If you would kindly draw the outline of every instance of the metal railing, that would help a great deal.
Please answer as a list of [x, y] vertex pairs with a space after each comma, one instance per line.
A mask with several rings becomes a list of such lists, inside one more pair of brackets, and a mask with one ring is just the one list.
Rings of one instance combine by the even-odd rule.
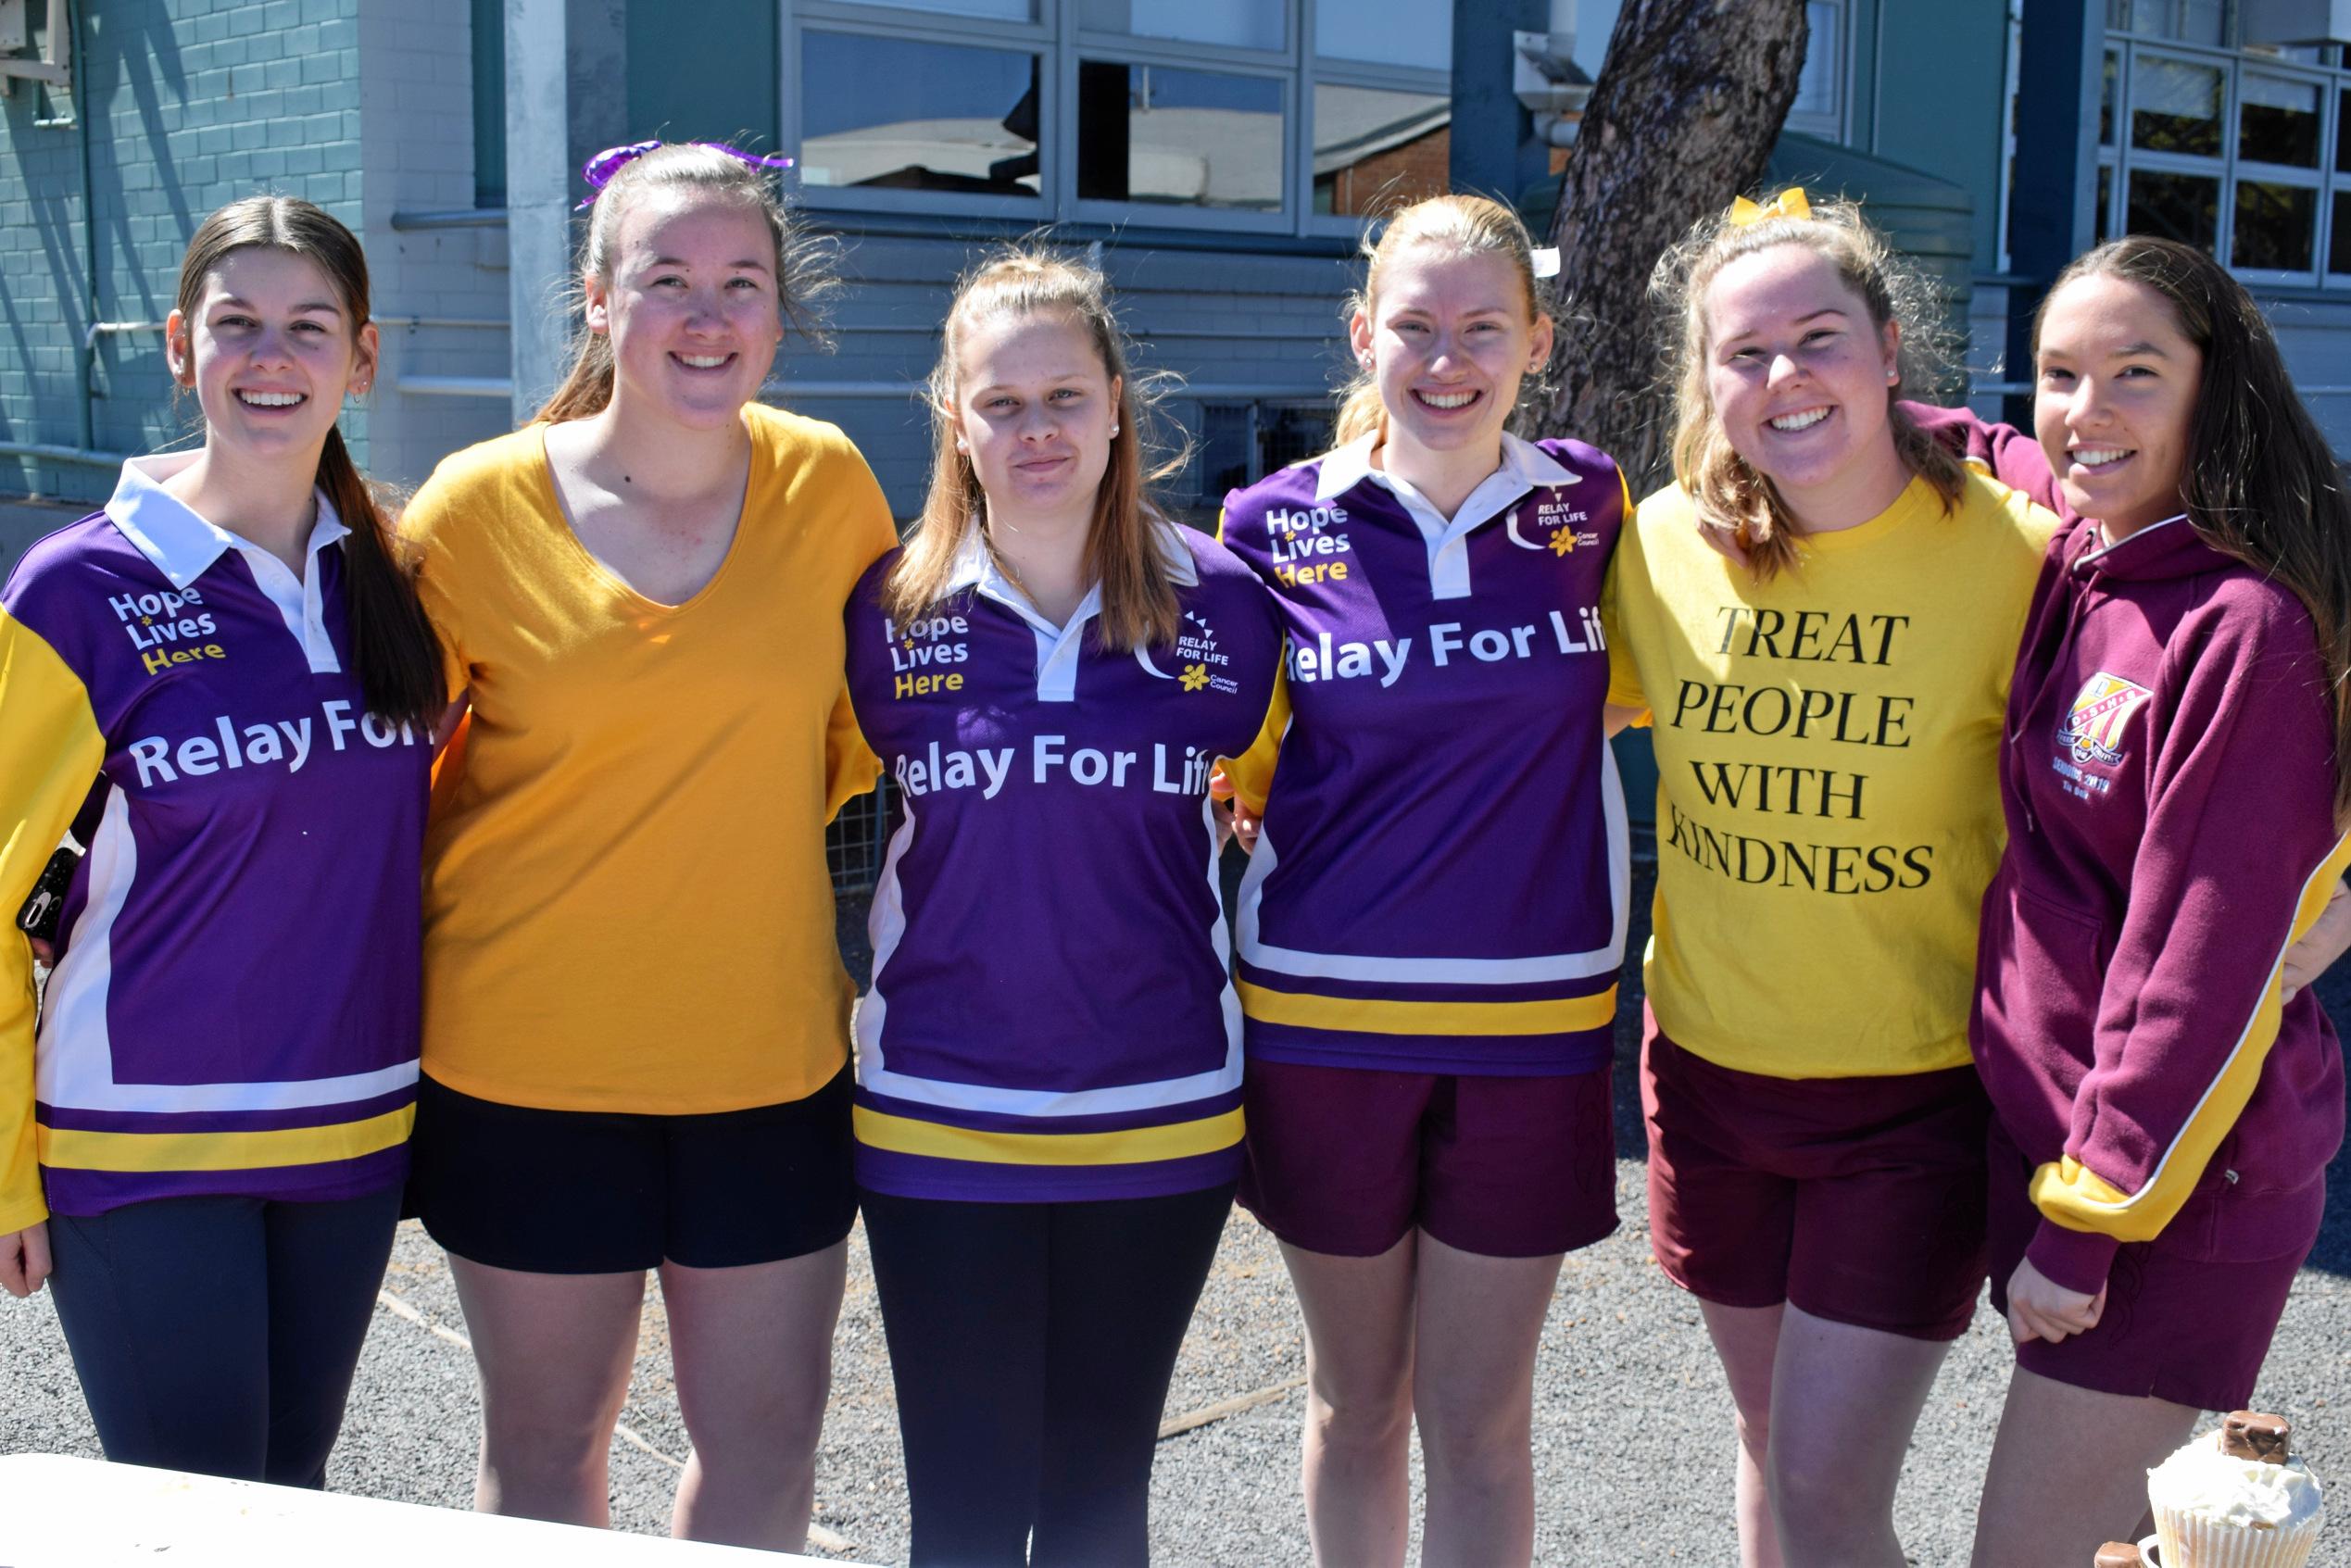
[[877, 880], [886, 855], [890, 810], [896, 797], [896, 784], [885, 773], [873, 792], [849, 801], [825, 833], [825, 859], [836, 896], [870, 892]]

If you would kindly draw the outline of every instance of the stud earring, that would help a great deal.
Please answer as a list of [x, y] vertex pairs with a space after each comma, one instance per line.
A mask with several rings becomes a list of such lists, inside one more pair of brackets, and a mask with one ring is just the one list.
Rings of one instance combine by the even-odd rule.
[[1110, 425], [1108, 433], [1111, 438], [1116, 438], [1120, 433], [1120, 426], [1114, 422]]
[[958, 439], [955, 443], [955, 449], [958, 454], [968, 456], [968, 445], [963, 440]]

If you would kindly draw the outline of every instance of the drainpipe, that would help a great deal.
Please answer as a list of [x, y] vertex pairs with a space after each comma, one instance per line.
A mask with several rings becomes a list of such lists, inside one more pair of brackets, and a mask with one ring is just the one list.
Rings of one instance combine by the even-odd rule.
[[[67, 21], [72, 31], [71, 57], [81, 69], [75, 84], [69, 86], [78, 142], [78, 166], [82, 236], [84, 300], [87, 320], [94, 323], [100, 316], [97, 295], [98, 265], [93, 192], [89, 89], [90, 74], [84, 4], [71, 5]], [[94, 339], [86, 335], [82, 353], [79, 356], [78, 447], [86, 452], [94, 445]]]

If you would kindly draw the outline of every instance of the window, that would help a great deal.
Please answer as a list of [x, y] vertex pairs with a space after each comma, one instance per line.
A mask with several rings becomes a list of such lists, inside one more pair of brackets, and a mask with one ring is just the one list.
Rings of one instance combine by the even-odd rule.
[[2183, 43], [2218, 45], [2223, 43], [2224, 0], [2108, 0], [2108, 26], [2111, 31], [2133, 32]]
[[[952, 16], [1000, 21], [1029, 22], [1034, 20], [1036, 0], [886, 0], [889, 7], [938, 13]], [[860, 4], [861, 0], [845, 0], [849, 4]]]
[[1386, 202], [1445, 190], [1450, 152], [1452, 0], [784, 0], [784, 143], [800, 160], [802, 190], [811, 206], [1293, 233], [1350, 233]]
[[1805, 6], [1809, 33], [1805, 57], [1800, 69], [1797, 91], [1785, 121], [1789, 129], [1831, 140], [1842, 140], [1844, 134], [1846, 63], [1845, 0], [1812, 0]]
[[1452, 65], [1452, 17], [1450, 5], [1428, 5], [1422, 0], [1325, 0], [1316, 6], [1315, 54], [1326, 61], [1356, 61], [1450, 71]]
[[1081, 26], [1087, 31], [1124, 33], [1138, 37], [1177, 40], [1276, 52], [1286, 47], [1284, 6], [1261, 0], [1081, 0]]
[[1326, 82], [1316, 85], [1314, 100], [1313, 211], [1320, 216], [1364, 217], [1397, 201], [1412, 201], [1447, 189], [1451, 102], [1448, 94], [1409, 92]]
[[1169, 66], [1086, 59], [1078, 67], [1076, 169], [1077, 196], [1082, 200], [1278, 211], [1284, 203], [1282, 84], [1274, 78], [1209, 73]]
[[2099, 119], [2097, 237], [2132, 232], [2171, 237], [2207, 249], [2256, 282], [2351, 287], [2351, 79], [2338, 47], [2234, 47], [2234, 10], [2217, 0], [2110, 0]]
[[1040, 56], [1031, 53], [888, 37], [869, 37], [809, 30], [802, 37], [800, 175], [806, 187], [945, 191], [1025, 198], [1038, 191], [1039, 161], [1037, 152]]

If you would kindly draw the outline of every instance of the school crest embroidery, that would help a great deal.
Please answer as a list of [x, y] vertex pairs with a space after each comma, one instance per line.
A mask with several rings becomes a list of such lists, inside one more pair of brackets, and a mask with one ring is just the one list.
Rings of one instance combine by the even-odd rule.
[[2121, 732], [2131, 712], [2153, 696], [2148, 688], [2101, 671], [2085, 683], [2058, 728], [2057, 744], [2068, 749], [2076, 763], [2096, 762], [2112, 767], [2122, 760]]

